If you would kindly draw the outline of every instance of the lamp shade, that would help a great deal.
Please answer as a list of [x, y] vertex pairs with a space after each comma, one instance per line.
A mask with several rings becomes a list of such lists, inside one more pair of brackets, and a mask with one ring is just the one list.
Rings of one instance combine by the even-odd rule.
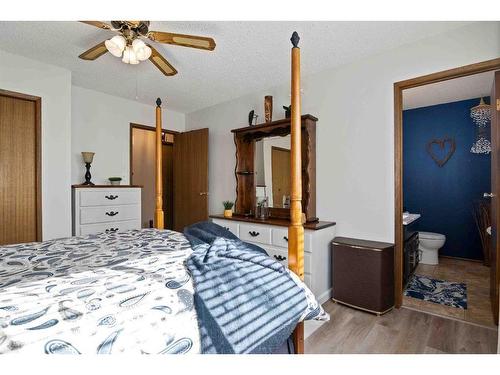
[[93, 158], [95, 154], [94, 152], [81, 152], [83, 159], [85, 163], [91, 163], [93, 162]]
[[105, 40], [105, 45], [108, 51], [112, 54], [117, 57], [121, 57], [126, 45], [126, 40], [123, 36], [119, 35], [115, 36], [109, 40]]
[[146, 45], [143, 41], [139, 39], [135, 39], [132, 43], [132, 49], [133, 49], [138, 60], [142, 61], [146, 60], [150, 57], [152, 52], [150, 47]]
[[138, 60], [135, 52], [132, 47], [128, 46], [127, 46], [124, 51], [123, 54], [122, 62], [129, 64], [138, 64], [139, 62], [139, 60]]

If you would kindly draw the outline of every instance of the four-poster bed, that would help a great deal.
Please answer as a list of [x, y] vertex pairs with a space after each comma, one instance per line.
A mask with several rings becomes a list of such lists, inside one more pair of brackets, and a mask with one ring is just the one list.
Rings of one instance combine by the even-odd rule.
[[155, 228], [101, 234], [0, 247], [0, 352], [90, 353], [113, 353], [129, 351], [137, 353], [273, 353], [293, 335], [295, 353], [304, 353], [304, 320], [324, 320], [328, 318], [312, 293], [302, 281], [304, 274], [304, 219], [301, 206], [300, 51], [298, 47], [298, 35], [294, 32], [292, 40], [291, 210], [288, 240], [289, 272], [278, 262], [270, 258], [263, 249], [242, 241], [220, 226], [206, 222], [186, 227], [183, 234], [163, 229], [161, 144], [162, 126], [161, 99], [156, 101], [156, 191]]
[[[288, 228], [288, 267], [303, 281], [304, 279], [304, 229], [303, 225], [305, 218], [302, 209], [302, 189], [301, 112], [300, 79], [300, 49], [298, 45], [300, 39], [297, 32], [293, 32], [291, 39], [293, 47], [291, 51], [291, 132], [290, 155], [291, 159], [290, 184], [290, 224]], [[161, 146], [162, 130], [161, 99], [157, 97], [156, 104], [156, 196], [155, 228], [164, 229], [163, 219], [162, 184], [162, 159]], [[304, 324], [300, 321], [295, 330], [293, 336], [295, 350], [296, 354], [304, 354]]]

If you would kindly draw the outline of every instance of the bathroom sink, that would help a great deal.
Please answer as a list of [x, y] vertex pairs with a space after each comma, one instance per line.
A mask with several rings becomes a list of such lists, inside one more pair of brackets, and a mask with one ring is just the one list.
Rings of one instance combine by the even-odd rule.
[[422, 216], [419, 214], [409, 213], [405, 212], [404, 214], [403, 212], [403, 225], [408, 225], [412, 223], [416, 220], [420, 218]]

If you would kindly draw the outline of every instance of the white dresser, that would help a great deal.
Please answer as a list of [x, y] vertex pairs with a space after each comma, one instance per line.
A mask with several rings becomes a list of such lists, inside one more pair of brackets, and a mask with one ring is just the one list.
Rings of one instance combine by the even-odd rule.
[[88, 187], [84, 187], [76, 185], [72, 190], [72, 214], [73, 218], [72, 223], [72, 231], [75, 236], [101, 233], [106, 232], [106, 233], [141, 228], [141, 188], [130, 186], [119, 186], [103, 185]]
[[[326, 222], [321, 222], [313, 224], [306, 225], [304, 236], [304, 280], [321, 304], [325, 302], [331, 297], [331, 256], [330, 243], [335, 236], [335, 228], [334, 223]], [[211, 217], [213, 222], [224, 227], [229, 230], [243, 241], [253, 243], [265, 249], [268, 254], [288, 267], [288, 230], [286, 226], [255, 223], [250, 220], [242, 218], [241, 221], [235, 218], [229, 219], [225, 219], [223, 216], [213, 215]], [[307, 229], [308, 226], [316, 229]]]

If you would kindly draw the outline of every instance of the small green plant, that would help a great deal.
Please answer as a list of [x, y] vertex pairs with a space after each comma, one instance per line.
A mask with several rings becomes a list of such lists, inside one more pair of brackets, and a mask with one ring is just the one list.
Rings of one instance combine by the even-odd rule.
[[224, 201], [223, 204], [225, 210], [231, 210], [233, 208], [234, 204], [232, 201]]
[[123, 179], [120, 177], [109, 177], [109, 181], [120, 181]]

